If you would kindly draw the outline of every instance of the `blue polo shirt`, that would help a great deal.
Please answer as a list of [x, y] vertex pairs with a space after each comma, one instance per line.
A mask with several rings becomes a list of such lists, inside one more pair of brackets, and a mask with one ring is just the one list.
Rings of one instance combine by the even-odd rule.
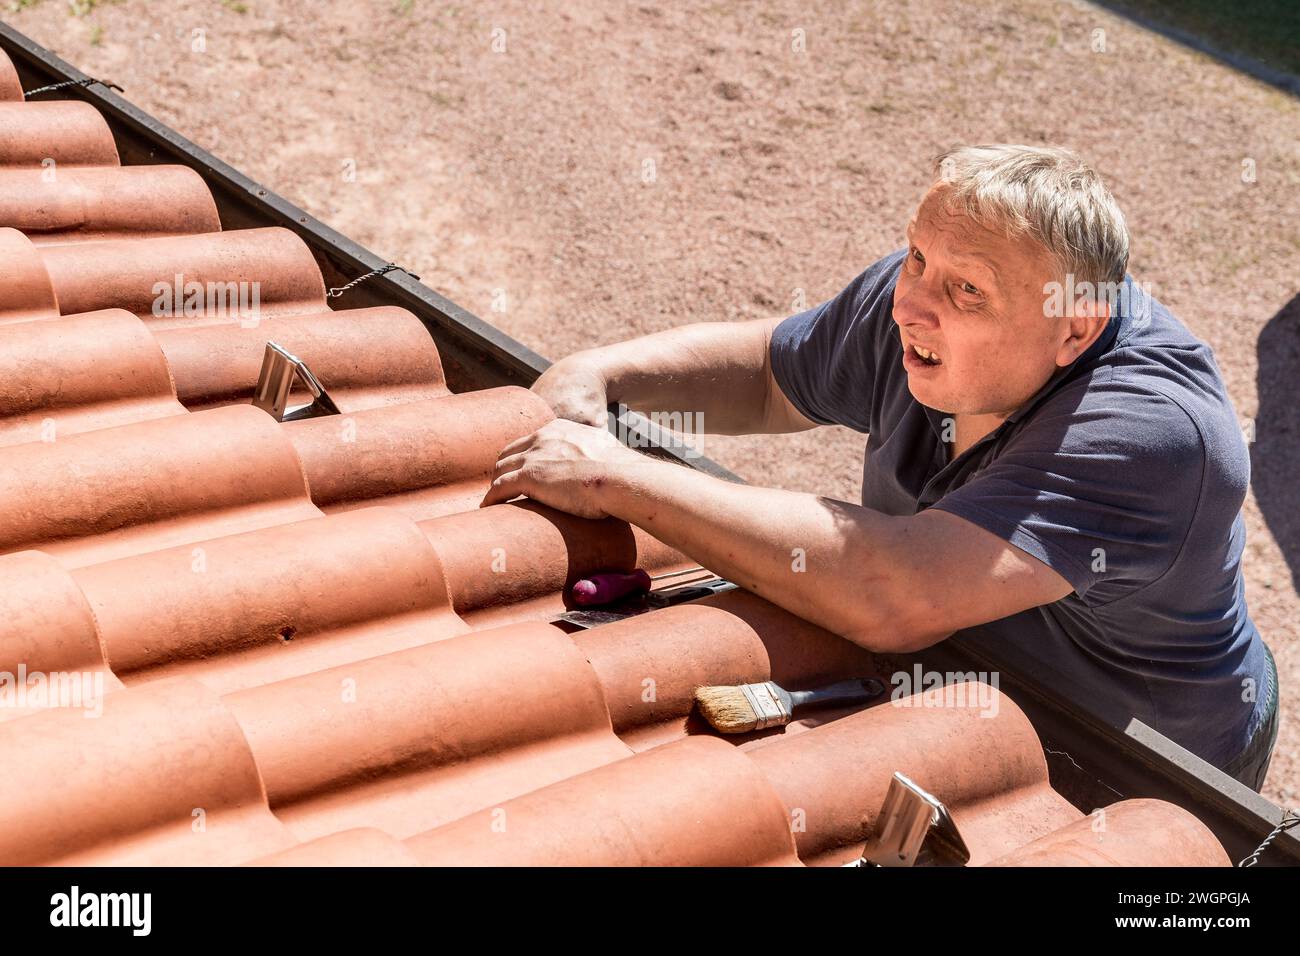
[[1264, 716], [1265, 650], [1246, 608], [1241, 562], [1245, 532], [1240, 512], [1249, 482], [1249, 455], [1211, 350], [1127, 276], [1118, 310], [1095, 344], [987, 437], [950, 462], [943, 440], [946, 414], [917, 403], [908, 389], [897, 326], [892, 319], [893, 292], [905, 252], [901, 250], [873, 264], [835, 298], [781, 322], [771, 340], [773, 377], [796, 408], [815, 423], [843, 425], [867, 434], [861, 504], [889, 515], [910, 515], [931, 507], [950, 512], [1004, 539], [1054, 569], [1074, 588], [1064, 599], [953, 635], [959, 640], [1006, 647], [1000, 657], [1025, 660], [1038, 678], [1080, 706], [1123, 730], [1133, 716], [1219, 767], [1241, 752]]

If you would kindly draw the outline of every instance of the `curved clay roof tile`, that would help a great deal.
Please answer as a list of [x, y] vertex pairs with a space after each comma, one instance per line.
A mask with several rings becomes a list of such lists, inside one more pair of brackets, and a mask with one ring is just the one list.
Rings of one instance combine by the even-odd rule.
[[252, 406], [231, 406], [68, 436], [52, 442], [33, 442], [4, 449], [4, 468], [0, 470], [0, 553], [34, 548], [47, 551], [69, 568], [321, 514], [310, 502], [299, 462], [279, 423]]
[[304, 361], [342, 411], [350, 412], [448, 396], [439, 354], [425, 326], [411, 313], [395, 306], [266, 318], [255, 325], [233, 323], [153, 330], [175, 379], [178, 397], [189, 408], [196, 409], [251, 400], [259, 374], [267, 341], [273, 341]]
[[533, 624], [476, 632], [230, 695], [225, 701], [239, 721], [261, 768], [272, 808], [300, 837], [309, 838], [367, 824], [401, 837], [419, 833], [554, 782], [630, 756], [630, 751], [613, 736], [600, 687], [585, 659], [560, 631], [546, 625]]
[[239, 725], [215, 694], [192, 682], [177, 681], [105, 696], [102, 715], [89, 720], [80, 709], [51, 710], [25, 719], [0, 724], [0, 752], [13, 762], [6, 766], [6, 787], [0, 790], [0, 865], [125, 865], [232, 864], [293, 846], [295, 837], [268, 810], [258, 769]]
[[402, 842], [378, 829], [370, 828], [357, 828], [333, 834], [244, 864], [248, 866], [315, 867], [332, 866], [409, 867], [419, 866], [418, 860]]
[[406, 840], [408, 846], [425, 865], [516, 866], [710, 866], [797, 865], [790, 822], [784, 807], [756, 766], [730, 744], [713, 737], [691, 737], [576, 776]]
[[989, 865], [998, 866], [1110, 866], [1133, 867], [1162, 866], [1231, 866], [1231, 861], [1211, 831], [1193, 815], [1172, 803], [1150, 799], [1130, 799], [1115, 803], [1012, 851]]
[[470, 616], [476, 629], [520, 620], [553, 618], [565, 608], [563, 594], [584, 575], [603, 570], [630, 571], [639, 566], [653, 573], [691, 565], [682, 555], [635, 527], [614, 518], [594, 520], [572, 516], [530, 501], [494, 505], [421, 522], [420, 526], [442, 558], [456, 612]]
[[29, 239], [17, 230], [0, 228], [0, 259], [4, 264], [4, 275], [0, 285], [0, 326], [11, 323], [59, 317], [58, 301], [43, 259]]
[[[789, 689], [812, 687], [854, 677], [876, 675], [879, 665], [872, 654], [745, 591], [738, 589], [695, 601], [642, 614], [571, 635], [601, 678], [616, 731], [637, 750], [703, 728], [691, 719], [696, 687], [715, 685], [725, 686], [772, 680]], [[646, 694], [646, 680], [653, 681], [654, 695]]]
[[404, 404], [286, 423], [285, 428], [303, 464], [314, 503], [330, 512], [377, 504], [396, 507], [417, 521], [477, 509], [488, 488], [490, 475], [502, 448], [512, 441], [536, 430], [553, 417], [550, 407], [534, 393], [518, 387], [509, 386]]
[[0, 50], [0, 102], [20, 102], [25, 98], [18, 75], [12, 62], [4, 51]]
[[80, 568], [73, 574], [94, 612], [110, 666], [127, 685], [182, 674], [225, 693], [356, 661], [465, 632], [468, 628], [452, 611], [438, 558], [413, 523], [388, 509], [379, 508], [260, 529]]
[[989, 859], [1078, 818], [1080, 813], [1049, 787], [1043, 750], [1028, 719], [1010, 699], [985, 683], [971, 682], [904, 696], [801, 733], [763, 740], [746, 751], [771, 781], [788, 808], [803, 810], [803, 828], [795, 834], [804, 862], [843, 862], [858, 855], [874, 826], [893, 774], [900, 771], [947, 805], [971, 851], [973, 864]]
[[40, 246], [40, 252], [64, 315], [120, 307], [146, 319], [152, 328], [192, 327], [196, 325], [257, 320], [283, 315], [325, 311], [325, 290], [320, 271], [306, 244], [294, 233], [284, 228], [263, 228], [185, 236]]
[[0, 102], [0, 168], [39, 168], [43, 169], [86, 166], [118, 166], [119, 158], [114, 139], [102, 115], [88, 103], [71, 100], [52, 100], [27, 102]]
[[137, 317], [122, 310], [107, 310], [48, 322], [38, 321], [0, 325], [0, 446], [36, 441], [52, 442], [69, 435], [185, 413], [185, 409], [176, 399], [167, 362], [152, 335]]
[[20, 229], [38, 244], [182, 235], [220, 231], [221, 224], [213, 197], [201, 177], [186, 166], [108, 166], [98, 168], [0, 169], [0, 226]]
[[[69, 573], [50, 556], [36, 551], [25, 551], [0, 557], [0, 670], [15, 679], [21, 667], [31, 674], [71, 673], [90, 679], [92, 691], [100, 688], [105, 693], [120, 689], [122, 685], [109, 669], [91, 608]], [[32, 713], [32, 707], [10, 706], [7, 699], [0, 708], [0, 722]]]

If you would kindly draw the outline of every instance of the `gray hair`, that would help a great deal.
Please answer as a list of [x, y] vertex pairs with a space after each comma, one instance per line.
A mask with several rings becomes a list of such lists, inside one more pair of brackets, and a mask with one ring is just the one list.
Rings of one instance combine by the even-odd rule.
[[1062, 274], [1073, 274], [1077, 282], [1120, 284], [1124, 280], [1129, 254], [1129, 235], [1124, 215], [1097, 173], [1074, 153], [1062, 148], [998, 144], [956, 147], [935, 158], [936, 182], [948, 187], [944, 197], [950, 209], [963, 212], [986, 228], [1000, 229], [1011, 238], [1027, 233], [1053, 256]]

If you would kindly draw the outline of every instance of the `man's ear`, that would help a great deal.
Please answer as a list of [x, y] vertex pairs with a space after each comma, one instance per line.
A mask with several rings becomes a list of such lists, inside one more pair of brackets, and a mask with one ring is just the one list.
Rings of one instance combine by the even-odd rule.
[[1074, 303], [1074, 307], [1067, 319], [1068, 325], [1067, 336], [1060, 346], [1056, 358], [1056, 364], [1061, 367], [1069, 365], [1085, 352], [1097, 339], [1108, 324], [1111, 314], [1110, 303], [1105, 296], [1082, 295]]

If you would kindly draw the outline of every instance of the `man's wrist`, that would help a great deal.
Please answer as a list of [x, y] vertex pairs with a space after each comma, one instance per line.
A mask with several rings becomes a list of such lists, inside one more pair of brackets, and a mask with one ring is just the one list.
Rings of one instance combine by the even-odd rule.
[[592, 491], [598, 508], [611, 516], [636, 523], [635, 506], [636, 501], [645, 496], [638, 490], [647, 487], [646, 472], [664, 464], [630, 449], [627, 457], [603, 466], [593, 484]]

